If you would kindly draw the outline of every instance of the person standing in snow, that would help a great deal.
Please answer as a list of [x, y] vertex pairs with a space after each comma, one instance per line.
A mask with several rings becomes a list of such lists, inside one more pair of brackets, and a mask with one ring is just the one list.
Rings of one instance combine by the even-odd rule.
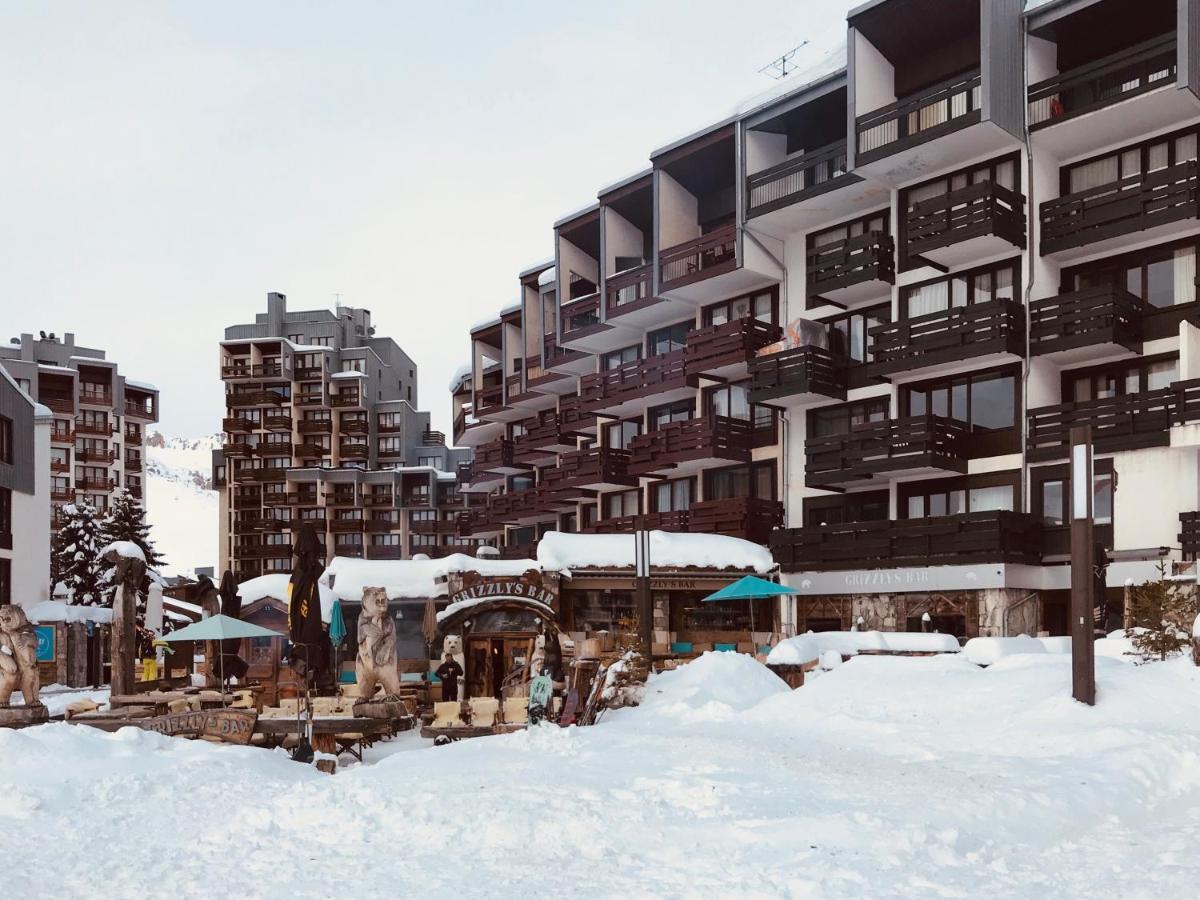
[[462, 668], [456, 661], [451, 653], [447, 652], [443, 663], [435, 672], [442, 683], [442, 701], [458, 701], [458, 679], [464, 674]]

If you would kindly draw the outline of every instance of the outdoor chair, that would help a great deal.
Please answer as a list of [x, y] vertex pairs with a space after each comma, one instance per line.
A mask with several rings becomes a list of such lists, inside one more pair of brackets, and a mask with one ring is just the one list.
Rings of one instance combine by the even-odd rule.
[[471, 722], [473, 726], [486, 727], [494, 727], [499, 710], [499, 701], [494, 698], [473, 698], [469, 701], [471, 714]]
[[513, 696], [505, 699], [502, 709], [502, 716], [505, 724], [526, 724], [528, 720], [528, 698], [521, 696]]
[[431, 728], [446, 728], [459, 726], [463, 725], [460, 715], [460, 705], [457, 700], [434, 703], [434, 719], [431, 724]]

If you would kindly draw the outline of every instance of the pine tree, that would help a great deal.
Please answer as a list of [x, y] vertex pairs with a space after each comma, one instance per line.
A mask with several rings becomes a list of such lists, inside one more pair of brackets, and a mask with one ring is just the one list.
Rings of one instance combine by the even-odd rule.
[[1196, 619], [1198, 606], [1195, 588], [1190, 584], [1185, 585], [1166, 579], [1164, 567], [1160, 566], [1160, 578], [1130, 589], [1130, 616], [1132, 627], [1128, 633], [1136, 652], [1145, 660], [1156, 659], [1163, 660], [1191, 645], [1192, 622]]
[[[166, 561], [155, 550], [150, 537], [150, 527], [145, 521], [145, 510], [137, 499], [127, 491], [120, 490], [115, 493], [110, 511], [102, 523], [102, 533], [99, 550], [116, 541], [130, 541], [142, 550], [147, 566], [147, 573], [142, 582], [137, 609], [137, 622], [142, 625], [150, 580], [149, 570], [155, 570]], [[115, 566], [101, 559], [99, 563], [101, 571], [101, 587], [104, 599], [103, 604], [111, 607], [115, 599], [116, 585]]]
[[65, 585], [70, 593], [70, 603], [77, 605], [102, 605], [105, 601], [103, 589], [105, 565], [99, 557], [99, 552], [103, 545], [102, 523], [97, 516], [95, 508], [85, 502], [64, 505], [62, 512], [66, 520], [55, 539], [52, 555], [54, 576]]

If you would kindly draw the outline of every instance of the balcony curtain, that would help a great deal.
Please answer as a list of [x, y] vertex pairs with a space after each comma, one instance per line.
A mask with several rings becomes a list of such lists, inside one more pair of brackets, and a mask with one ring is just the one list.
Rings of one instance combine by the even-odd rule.
[[1174, 300], [1175, 304], [1194, 302], [1196, 298], [1196, 268], [1195, 249], [1191, 247], [1177, 249], [1173, 255], [1173, 274]]

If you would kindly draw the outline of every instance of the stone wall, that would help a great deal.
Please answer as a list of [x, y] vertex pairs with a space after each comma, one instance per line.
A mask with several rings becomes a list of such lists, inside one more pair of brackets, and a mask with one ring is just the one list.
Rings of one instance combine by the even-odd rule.
[[862, 619], [860, 630], [908, 631], [908, 620], [928, 613], [931, 617], [960, 615], [965, 621], [965, 637], [1026, 634], [1037, 635], [1041, 621], [1041, 605], [1036, 592], [1014, 589], [989, 589], [974, 591], [836, 595], [797, 598], [797, 632], [809, 631], [808, 619], [838, 619], [842, 630], [848, 630]]

